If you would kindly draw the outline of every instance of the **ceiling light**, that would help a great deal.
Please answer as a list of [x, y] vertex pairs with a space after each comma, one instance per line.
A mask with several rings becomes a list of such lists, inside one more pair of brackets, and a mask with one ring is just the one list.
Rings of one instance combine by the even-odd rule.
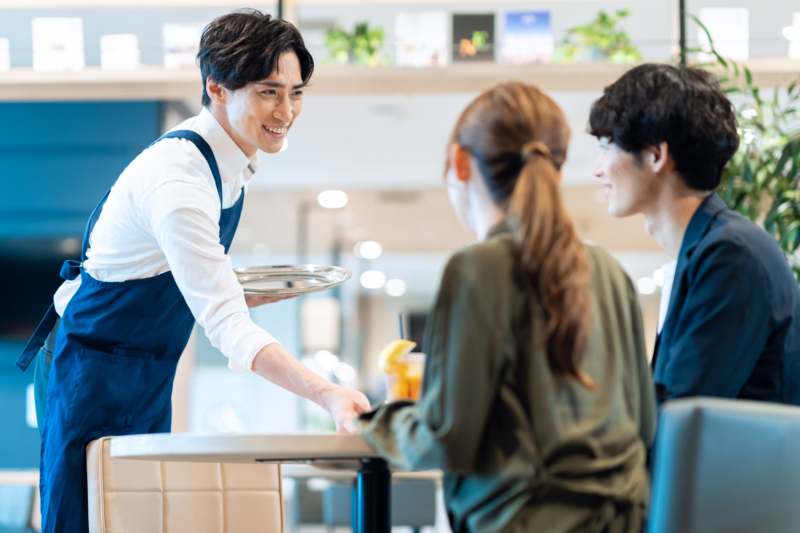
[[323, 369], [329, 372], [334, 371], [338, 367], [339, 363], [339, 359], [337, 356], [326, 350], [317, 351], [314, 357], [314, 361]]
[[656, 282], [652, 278], [648, 277], [642, 277], [637, 282], [638, 293], [645, 295], [649, 295], [655, 293], [657, 288]]
[[398, 297], [404, 295], [407, 289], [406, 284], [403, 280], [399, 279], [390, 279], [386, 284], [385, 289], [388, 295], [395, 297]]
[[334, 372], [334, 374], [340, 382], [347, 383], [352, 382], [356, 377], [356, 370], [351, 366], [345, 363], [341, 363]]
[[785, 38], [790, 41], [794, 41], [796, 39], [800, 39], [800, 29], [794, 26], [788, 26], [783, 28], [782, 32]]
[[365, 241], [367, 242], [362, 242], [358, 248], [359, 256], [366, 259], [376, 259], [381, 256], [382, 252], [382, 246], [378, 242], [372, 241]]
[[347, 194], [345, 192], [337, 190], [329, 190], [321, 192], [318, 196], [318, 201], [319, 205], [325, 208], [333, 209], [342, 208], [347, 204], [348, 200]]
[[653, 274], [652, 278], [656, 285], [660, 287], [663, 286], [664, 282], [664, 273], [662, 269], [657, 269]]
[[360, 279], [361, 284], [364, 288], [371, 289], [379, 289], [383, 287], [386, 282], [386, 278], [385, 274], [379, 271], [372, 270], [370, 271], [366, 271], [361, 274]]

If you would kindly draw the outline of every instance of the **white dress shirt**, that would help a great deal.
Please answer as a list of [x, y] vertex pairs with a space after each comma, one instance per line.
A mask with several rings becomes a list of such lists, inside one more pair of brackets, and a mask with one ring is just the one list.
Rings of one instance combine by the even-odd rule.
[[[233, 271], [231, 262], [219, 240], [220, 200], [210, 168], [200, 151], [192, 142], [184, 139], [165, 139], [146, 149], [123, 172], [113, 187], [94, 228], [84, 268], [89, 275], [100, 281], [115, 282], [148, 278], [170, 271], [196, 320], [204, 329], [209, 341], [229, 358], [229, 368], [240, 371], [252, 371], [253, 362], [260, 349], [277, 341], [268, 333], [253, 323], [244, 299], [243, 290]], [[191, 130], [202, 136], [212, 149], [218, 165], [222, 183], [222, 208], [235, 205], [259, 163], [258, 155], [248, 158], [220, 125], [208, 109], [204, 108], [199, 115], [180, 124], [174, 130]], [[64, 282], [54, 296], [55, 309], [61, 316], [80, 284], [80, 277]]]
[[670, 261], [662, 266], [663, 278], [663, 284], [661, 290], [661, 295], [658, 318], [657, 333], [660, 333], [663, 327], [669, 307], [671, 292], [676, 272], [677, 260]]

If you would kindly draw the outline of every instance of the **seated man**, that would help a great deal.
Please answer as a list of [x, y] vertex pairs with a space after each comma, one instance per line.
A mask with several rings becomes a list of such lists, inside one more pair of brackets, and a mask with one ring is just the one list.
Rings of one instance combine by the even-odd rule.
[[634, 68], [605, 90], [603, 96], [591, 106], [590, 133], [600, 139], [602, 148], [594, 174], [603, 180], [611, 214], [620, 217], [644, 213], [646, 229], [677, 262], [668, 310], [656, 346], [652, 365], [658, 400], [700, 395], [800, 404], [800, 289], [781, 249], [768, 233], [731, 209], [713, 192], [720, 184], [723, 169], [738, 148], [739, 140], [733, 106], [710, 73], [701, 70], [649, 64]]

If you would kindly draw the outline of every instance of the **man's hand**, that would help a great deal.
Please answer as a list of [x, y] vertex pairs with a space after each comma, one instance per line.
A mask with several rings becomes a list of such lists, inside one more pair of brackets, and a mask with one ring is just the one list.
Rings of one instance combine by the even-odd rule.
[[338, 433], [358, 434], [360, 432], [353, 419], [360, 414], [369, 412], [372, 408], [366, 396], [361, 392], [339, 386], [326, 394], [323, 407], [330, 412], [335, 422]]
[[324, 379], [316, 374], [291, 355], [283, 346], [277, 343], [272, 343], [261, 349], [255, 358], [252, 369], [258, 375], [287, 390], [314, 402], [330, 412], [340, 433], [359, 433], [358, 429], [353, 420], [357, 415], [369, 412], [371, 407], [365, 395], [357, 391], [348, 389]]
[[285, 300], [292, 299], [297, 297], [296, 295], [284, 296], [265, 296], [245, 295], [246, 304], [248, 308], [252, 308], [260, 306], [265, 304], [274, 303]]

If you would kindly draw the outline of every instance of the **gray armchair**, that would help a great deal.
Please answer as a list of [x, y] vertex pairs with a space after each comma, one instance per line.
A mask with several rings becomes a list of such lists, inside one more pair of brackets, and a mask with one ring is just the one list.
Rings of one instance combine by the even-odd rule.
[[648, 533], [795, 533], [800, 531], [800, 408], [770, 403], [708, 398], [693, 398], [669, 401], [661, 413], [653, 463], [653, 486]]

